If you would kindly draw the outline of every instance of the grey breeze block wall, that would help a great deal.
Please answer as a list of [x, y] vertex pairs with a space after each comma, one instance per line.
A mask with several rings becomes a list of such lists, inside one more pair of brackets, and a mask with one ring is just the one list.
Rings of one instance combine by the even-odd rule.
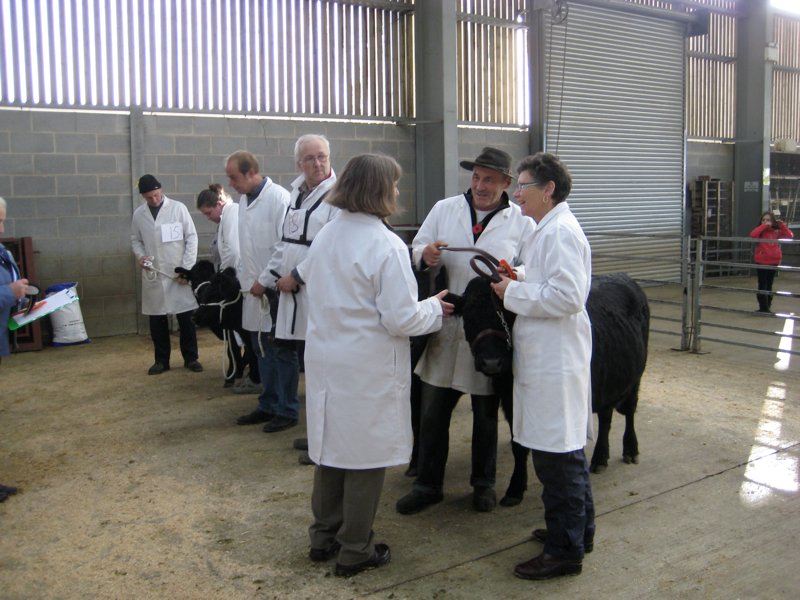
[[[134, 189], [140, 173], [131, 173], [130, 116], [126, 113], [0, 109], [0, 194], [8, 203], [5, 237], [33, 237], [38, 284], [44, 288], [55, 283], [76, 281], [88, 335], [98, 337], [148, 331], [139, 324], [136, 278], [141, 277], [130, 247], [130, 223], [133, 210], [143, 202]], [[258, 157], [263, 173], [288, 189], [298, 174], [293, 155], [296, 138], [307, 133], [323, 133], [330, 141], [334, 169], [341, 170], [351, 157], [368, 152], [380, 152], [397, 158], [405, 172], [399, 186], [404, 213], [394, 220], [396, 224], [414, 224], [415, 170], [414, 126], [327, 121], [305, 121], [186, 115], [144, 115], [144, 169], [157, 177], [169, 197], [187, 204], [200, 234], [200, 255], [207, 253], [214, 227], [194, 208], [195, 196], [211, 182], [228, 183], [223, 170], [223, 159], [235, 150], [248, 149]], [[503, 148], [517, 159], [527, 153], [527, 133], [510, 130], [460, 129], [459, 160], [474, 159], [486, 144]], [[469, 173], [465, 170], [459, 180], [461, 192], [469, 188]]]

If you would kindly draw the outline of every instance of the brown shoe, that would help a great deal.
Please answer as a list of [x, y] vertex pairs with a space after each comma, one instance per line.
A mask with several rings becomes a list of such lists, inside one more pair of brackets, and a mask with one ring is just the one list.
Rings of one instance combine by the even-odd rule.
[[[536, 529], [532, 531], [532, 539], [533, 539], [542, 543], [546, 542], [548, 535], [547, 529]], [[593, 544], [594, 536], [584, 536], [584, 550], [585, 554], [591, 553], [593, 550]]]
[[517, 565], [514, 570], [514, 574], [518, 577], [531, 580], [546, 580], [557, 576], [578, 575], [582, 572], [582, 559], [573, 560], [560, 558], [544, 553], [526, 562]]

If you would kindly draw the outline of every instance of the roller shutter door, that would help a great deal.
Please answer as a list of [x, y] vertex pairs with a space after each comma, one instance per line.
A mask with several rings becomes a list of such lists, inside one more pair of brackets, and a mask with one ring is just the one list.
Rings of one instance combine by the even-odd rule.
[[681, 240], [609, 238], [599, 233], [639, 233], [680, 235], [682, 228], [684, 156], [684, 24], [617, 10], [570, 3], [567, 22], [547, 28], [549, 50], [546, 143], [547, 151], [559, 154], [568, 164], [573, 178], [573, 189], [568, 201], [592, 243], [595, 274], [624, 270], [635, 277], [676, 280], [681, 276], [679, 264], [653, 263], [599, 256], [605, 253], [680, 259]]

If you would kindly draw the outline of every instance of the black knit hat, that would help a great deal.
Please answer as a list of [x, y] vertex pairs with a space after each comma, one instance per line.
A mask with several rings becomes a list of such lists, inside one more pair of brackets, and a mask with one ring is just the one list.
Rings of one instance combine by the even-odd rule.
[[512, 157], [507, 153], [501, 150], [490, 147], [485, 147], [480, 155], [473, 161], [461, 161], [460, 166], [465, 169], [470, 170], [477, 166], [495, 170], [510, 177], [514, 177], [511, 166], [512, 164]]
[[162, 188], [161, 184], [158, 182], [154, 176], [149, 174], [146, 174], [139, 179], [138, 188], [140, 194], [144, 194]]

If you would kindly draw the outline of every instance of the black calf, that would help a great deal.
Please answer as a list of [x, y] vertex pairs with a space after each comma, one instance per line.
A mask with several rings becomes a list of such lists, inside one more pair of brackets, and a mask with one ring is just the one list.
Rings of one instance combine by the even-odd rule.
[[[637, 406], [640, 381], [646, 364], [650, 313], [646, 296], [639, 286], [624, 273], [596, 277], [593, 281], [587, 307], [592, 326], [593, 354], [591, 363], [593, 412], [598, 413], [599, 429], [591, 464], [591, 471], [598, 474], [607, 468], [609, 456], [609, 435], [614, 409], [626, 416], [626, 427], [623, 439], [623, 460], [627, 463], [638, 463], [639, 450], [634, 424], [634, 414]], [[492, 377], [509, 421], [513, 418], [511, 360], [511, 347], [504, 337], [507, 329], [513, 328], [514, 314], [504, 310], [498, 311], [499, 304], [488, 283], [476, 277], [468, 286], [461, 300], [460, 311], [463, 317], [466, 338], [472, 347], [476, 369]], [[527, 450], [514, 448], [515, 470], [503, 501], [518, 503], [522, 498], [527, 478]]]

